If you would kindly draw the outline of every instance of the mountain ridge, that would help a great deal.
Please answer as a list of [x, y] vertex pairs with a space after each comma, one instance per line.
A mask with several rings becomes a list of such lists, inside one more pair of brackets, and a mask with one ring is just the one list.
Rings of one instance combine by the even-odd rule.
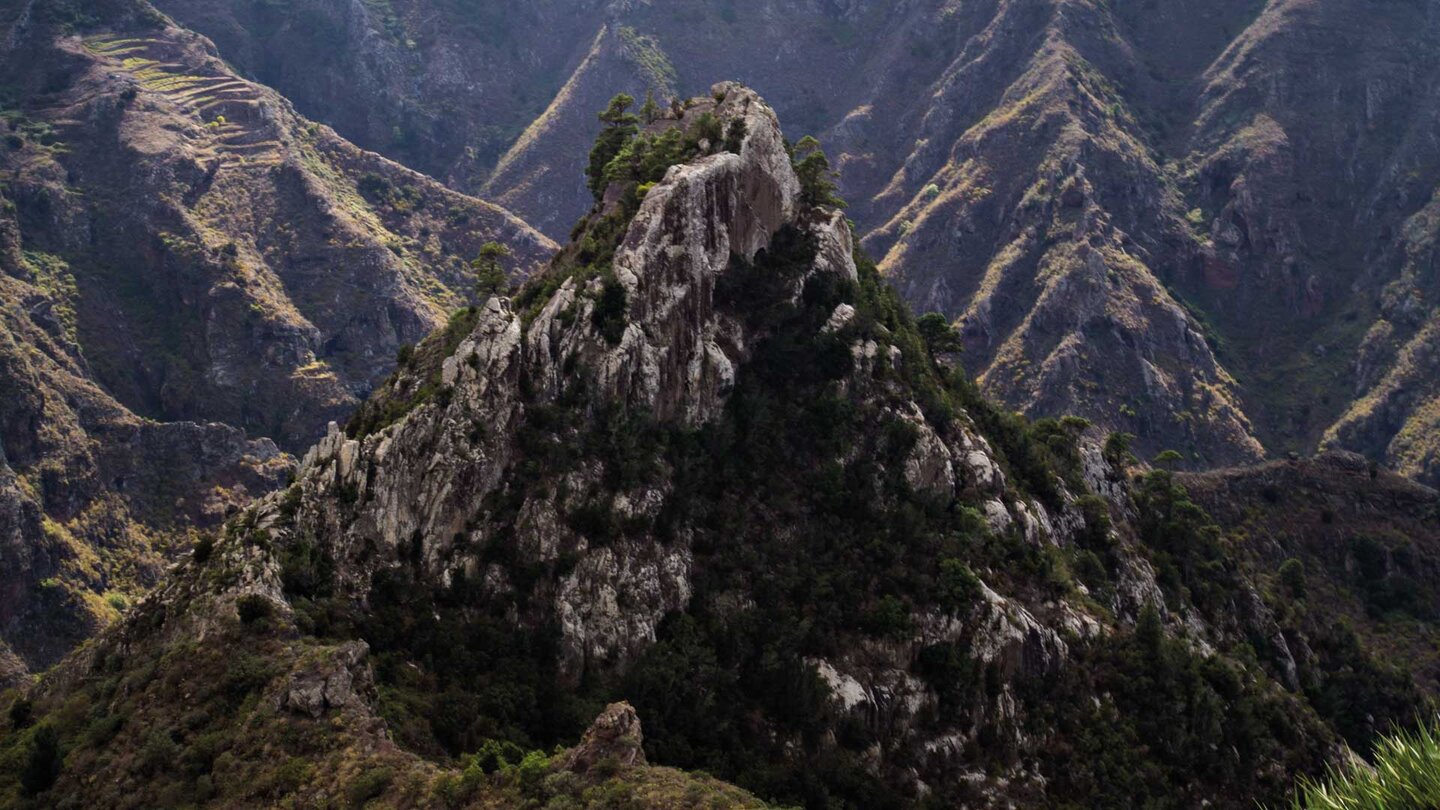
[[[728, 82], [641, 127], [619, 107], [599, 143], [601, 191], [570, 245], [513, 297], [493, 296], [418, 348], [374, 397], [380, 416], [336, 426], [305, 456], [292, 486], [256, 501], [207, 542], [147, 602], [32, 687], [0, 757], [37, 757], [43, 727], [69, 752], [45, 798], [59, 804], [98, 800], [92, 785], [118, 786], [128, 801], [435, 801], [463, 807], [513, 799], [557, 801], [602, 788], [652, 807], [635, 785], [656, 772], [618, 762], [577, 783], [566, 765], [586, 758], [518, 754], [576, 738], [605, 705], [626, 696], [645, 723], [645, 760], [713, 771], [780, 802], [861, 807], [1166, 802], [1238, 807], [1284, 796], [1296, 774], [1320, 772], [1436, 691], [1381, 655], [1392, 631], [1360, 609], [1352, 635], [1337, 638], [1295, 605], [1304, 586], [1404, 597], [1414, 615], [1440, 607], [1440, 594], [1401, 584], [1397, 542], [1358, 546], [1296, 575], [1273, 570], [1271, 552], [1233, 522], [1222, 528], [1189, 495], [1218, 486], [1135, 467], [1122, 435], [1100, 444], [1084, 419], [1025, 421], [988, 402], [952, 360], [959, 336], [935, 320], [916, 321], [855, 244], [807, 144], [788, 149], [774, 112], [752, 90]], [[1303, 473], [1341, 481], [1327, 499], [1337, 533], [1364, 521], [1373, 501], [1344, 494], [1367, 487], [1409, 503], [1394, 524], [1427, 567], [1440, 556], [1440, 537], [1420, 531], [1436, 506], [1435, 492], [1338, 454]], [[1264, 495], [1269, 468], [1211, 501], [1258, 490], [1279, 522], [1298, 505]], [[1355, 553], [1375, 577], [1356, 583], [1343, 578]], [[0, 788], [19, 796], [15, 775], [0, 771]], [[632, 728], [624, 710], [599, 728]]]
[[[731, 76], [762, 89], [782, 113], [829, 143], [867, 247], [918, 309], [940, 311], [960, 325], [968, 338], [967, 366], [990, 394], [1033, 417], [1079, 414], [1108, 429], [1133, 433], [1146, 457], [1175, 448], [1193, 470], [1329, 448], [1355, 450], [1434, 485], [1434, 391], [1426, 375], [1434, 308], [1426, 273], [1435, 163], [1425, 139], [1437, 49], [1435, 20], [1419, 7], [1340, 0], [1234, 0], [1199, 8], [1171, 1], [1115, 8], [1083, 0], [909, 3], [897, 12], [874, 2], [784, 9], [767, 0], [672, 4], [573, 2], [485, 19], [507, 35], [503, 48], [464, 48], [454, 37], [465, 16], [445, 3], [394, 0], [384, 21], [370, 20], [371, 39], [413, 43], [404, 61], [464, 73], [488, 64], [502, 79], [465, 102], [503, 110], [515, 132], [506, 170], [473, 180], [559, 237], [588, 206], [579, 149], [609, 95], [698, 91], [715, 76]], [[248, 25], [239, 4], [215, 0], [169, 9], [201, 30], [226, 30], [237, 43], [285, 38]], [[545, 65], [547, 104], [521, 110], [508, 99], [518, 63]], [[389, 96], [423, 108], [437, 100], [392, 76]], [[280, 53], [273, 60], [293, 72], [298, 56]], [[565, 19], [544, 35], [537, 19]], [[537, 119], [551, 125], [519, 137]], [[1072, 288], [1081, 312], [1068, 312]]]
[[[117, 0], [80, 7], [52, 0], [7, 6], [0, 63], [6, 136], [0, 157], [7, 176], [0, 192], [0, 283], [5, 289], [0, 364], [0, 455], [6, 513], [0, 639], [30, 667], [41, 671], [136, 600], [191, 541], [190, 529], [214, 527], [249, 499], [282, 485], [295, 459], [282, 452], [303, 449], [352, 408], [391, 367], [400, 346], [417, 340], [443, 321], [443, 312], [473, 295], [470, 261], [492, 239], [511, 245], [510, 269], [518, 278], [537, 266], [556, 246], [501, 208], [451, 191], [302, 119], [273, 91], [235, 76], [205, 38], [174, 26], [146, 3]], [[7, 666], [7, 681], [24, 670]]]

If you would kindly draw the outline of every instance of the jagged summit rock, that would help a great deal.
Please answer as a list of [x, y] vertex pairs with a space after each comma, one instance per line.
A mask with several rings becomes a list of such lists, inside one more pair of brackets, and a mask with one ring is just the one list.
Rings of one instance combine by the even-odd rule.
[[626, 767], [646, 764], [640, 720], [634, 708], [628, 702], [610, 703], [586, 731], [579, 745], [566, 752], [561, 762], [561, 768], [583, 774], [599, 763], [610, 762]]

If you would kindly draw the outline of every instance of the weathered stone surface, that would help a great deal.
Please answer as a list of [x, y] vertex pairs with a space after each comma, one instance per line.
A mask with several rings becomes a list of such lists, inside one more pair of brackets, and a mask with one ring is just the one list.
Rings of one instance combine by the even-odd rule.
[[340, 646], [320, 650], [321, 659], [291, 674], [287, 684], [278, 696], [278, 708], [317, 719], [327, 712], [347, 707], [362, 707], [366, 704], [367, 694], [373, 687], [369, 666], [365, 661], [369, 647], [363, 642], [348, 642]]
[[583, 774], [598, 763], [609, 762], [625, 767], [645, 765], [646, 759], [643, 749], [643, 736], [640, 720], [633, 707], [627, 702], [609, 704], [586, 731], [579, 745], [566, 752], [561, 759], [561, 768]]

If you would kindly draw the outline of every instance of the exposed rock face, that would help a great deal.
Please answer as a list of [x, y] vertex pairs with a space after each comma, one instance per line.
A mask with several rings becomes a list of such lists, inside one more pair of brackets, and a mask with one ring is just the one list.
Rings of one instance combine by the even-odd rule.
[[[630, 323], [617, 351], [600, 362], [602, 385], [618, 399], [649, 410], [659, 419], [681, 418], [697, 424], [714, 415], [734, 377], [734, 366], [746, 355], [746, 339], [740, 323], [715, 311], [716, 280], [729, 266], [733, 254], [749, 261], [768, 245], [781, 227], [795, 221], [799, 189], [774, 112], [751, 90], [726, 84], [714, 87], [713, 95], [725, 99], [712, 112], [726, 129], [738, 121], [748, 134], [739, 154], [727, 152], [669, 169], [664, 182], [647, 194], [615, 259], [615, 272], [627, 295]], [[839, 265], [824, 269], [854, 276], [853, 261], [846, 255]], [[817, 227], [848, 231], [843, 222], [831, 221]]]
[[[359, 515], [327, 507], [317, 515], [329, 536], [367, 534], [384, 548], [396, 550], [416, 536], [424, 538], [424, 557], [437, 576], [452, 577], [453, 536], [478, 546], [507, 541], [502, 527], [463, 530], [487, 494], [502, 491], [517, 459], [511, 439], [537, 407], [549, 406], [575, 387], [576, 370], [588, 376], [601, 402], [618, 404], [664, 420], [697, 426], [716, 416], [751, 343], [738, 317], [716, 306], [715, 286], [734, 258], [752, 259], [783, 226], [796, 224], [798, 187], [773, 111], [748, 88], [721, 84], [714, 92], [726, 100], [704, 107], [724, 124], [743, 120], [747, 134], [738, 153], [721, 153], [673, 168], [646, 196], [615, 256], [615, 276], [625, 291], [627, 327], [614, 346], [595, 327], [593, 315], [601, 283], [567, 279], [526, 329], [505, 298], [492, 298], [482, 307], [475, 328], [445, 363], [441, 379], [454, 390], [447, 408], [424, 406], [393, 428], [358, 442], [334, 430], [306, 455], [299, 478], [318, 492], [334, 486], [356, 486], [362, 504]], [[654, 641], [659, 620], [689, 604], [691, 555], [684, 545], [622, 540], [588, 554], [558, 583], [548, 612], [560, 624], [564, 670], [577, 679], [587, 666], [621, 666]], [[570, 526], [566, 515], [596, 497], [631, 520], [653, 520], [669, 494], [666, 482], [617, 495], [599, 492], [598, 469], [582, 468], [566, 475], [567, 496], [527, 494], [514, 526], [525, 555], [548, 561], [586, 549], [589, 541]], [[814, 269], [855, 278], [853, 259], [832, 254], [828, 264]], [[842, 218], [824, 217], [807, 226], [822, 234], [845, 227]], [[455, 425], [484, 424], [484, 436], [459, 436]], [[539, 390], [540, 402], [526, 402], [521, 381]], [[353, 554], [368, 553], [369, 544], [356, 538], [349, 543]], [[826, 243], [848, 245], [848, 236], [831, 234]], [[702, 113], [698, 109], [676, 124], [682, 127]]]
[[642, 746], [643, 738], [640, 721], [633, 707], [626, 703], [616, 703], [608, 706], [585, 733], [579, 745], [565, 753], [562, 764], [565, 769], [581, 773], [585, 772], [598, 763], [610, 761], [623, 766], [645, 765], [646, 759]]
[[333, 650], [328, 657], [303, 670], [292, 673], [287, 688], [279, 695], [279, 708], [318, 719], [328, 711], [348, 707], [363, 708], [368, 707], [373, 689], [372, 676], [368, 665], [364, 663], [369, 647], [363, 642], [351, 642]]

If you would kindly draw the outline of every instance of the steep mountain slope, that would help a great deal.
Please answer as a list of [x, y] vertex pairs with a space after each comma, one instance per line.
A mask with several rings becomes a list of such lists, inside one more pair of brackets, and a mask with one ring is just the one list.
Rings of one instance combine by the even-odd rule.
[[[1198, 502], [1243, 541], [1237, 548], [1260, 577], [1289, 639], [1307, 637], [1308, 643], [1294, 645], [1298, 657], [1333, 658], [1330, 668], [1357, 648], [1380, 651], [1380, 658], [1403, 662], [1428, 694], [1440, 693], [1440, 639], [1435, 622], [1440, 616], [1440, 523], [1440, 504], [1435, 491], [1379, 468], [1353, 453], [1330, 453], [1308, 461], [1274, 462], [1256, 467], [1186, 476], [1183, 480]], [[1384, 731], [1382, 717], [1404, 712], [1405, 700], [1376, 715], [1373, 700], [1340, 695], [1322, 683], [1306, 683], [1302, 687], [1314, 703], [1334, 707], [1342, 730], [1363, 750], [1357, 738]], [[1353, 688], [1381, 692], [1407, 677], [1386, 667], [1357, 666], [1351, 678]]]
[[[613, 92], [697, 91], [717, 75], [759, 86], [796, 129], [821, 135], [839, 159], [846, 194], [867, 246], [915, 306], [957, 318], [967, 339], [966, 363], [987, 393], [1031, 415], [1080, 414], [1108, 428], [1134, 433], [1146, 455], [1174, 447], [1196, 468], [1327, 446], [1354, 450], [1436, 484], [1433, 291], [1429, 267], [1434, 191], [1440, 184], [1431, 138], [1440, 30], [1424, 4], [1328, 0], [1229, 0], [1197, 6], [1173, 0], [1121, 5], [1084, 0], [807, 4], [757, 0], [511, 4], [422, 0], [337, 4], [290, 0], [289, 15], [237, 0], [166, 5], [283, 90], [305, 95], [300, 104], [371, 146], [484, 191], [558, 237], [591, 203], [578, 177], [594, 115]], [[385, 99], [369, 117], [389, 120], [414, 109], [437, 135], [397, 141], [336, 105], [342, 94], [307, 92], [318, 81], [350, 86], [343, 54], [365, 53], [364, 93]], [[464, 83], [468, 107], [502, 114], [514, 142], [447, 114]], [[301, 49], [308, 27], [326, 30], [330, 47]], [[482, 142], [485, 155], [464, 156], [462, 144]], [[538, 77], [518, 104], [521, 77]], [[552, 96], [527, 128], [542, 92]]]
[[167, 554], [184, 548], [186, 526], [216, 524], [230, 507], [279, 484], [291, 463], [278, 449], [300, 450], [321, 435], [328, 421], [348, 412], [392, 367], [399, 346], [421, 339], [473, 293], [467, 262], [488, 239], [512, 246], [514, 272], [523, 276], [547, 256], [554, 244], [494, 205], [459, 195], [301, 119], [273, 92], [234, 77], [203, 38], [172, 26], [147, 4], [118, 1], [84, 5], [38, 0], [6, 6], [0, 66], [6, 141], [0, 147], [0, 283], [4, 286], [0, 373], [0, 457], [7, 516], [0, 588], [0, 638], [33, 667], [46, 666], [155, 580]]
[[[445, 0], [441, 2], [293, 0], [262, 2], [163, 2], [155, 4], [183, 25], [211, 37], [229, 62], [246, 76], [280, 90], [306, 114], [333, 126], [355, 143], [387, 155], [464, 191], [477, 192], [509, 144], [543, 111], [587, 50], [603, 0], [541, 0], [519, 4], [469, 0]], [[580, 212], [571, 210], [566, 221], [551, 233], [563, 234]]]
[[[1336, 648], [1288, 611], [1265, 554], [1211, 520], [1171, 472], [1130, 472], [1123, 438], [1091, 446], [1083, 420], [1025, 422], [987, 403], [963, 374], [946, 369], [958, 336], [932, 319], [916, 322], [852, 242], [851, 229], [802, 155], [796, 173], [773, 111], [750, 89], [725, 83], [635, 133], [619, 118], [599, 143], [607, 187], [573, 242], [514, 298], [493, 297], [417, 347], [363, 410], [306, 453], [293, 485], [246, 508], [131, 615], [28, 690], [12, 697], [0, 753], [0, 796], [56, 805], [364, 801], [493, 806], [523, 798], [562, 805], [587, 789], [613, 789], [616, 802], [656, 773], [627, 767], [636, 747], [576, 782], [568, 767], [595, 757], [517, 753], [573, 740], [606, 703], [625, 697], [644, 720], [647, 759], [718, 774], [770, 799], [813, 807], [988, 806], [1249, 806], [1281, 797], [1296, 773], [1313, 773], [1390, 722], [1408, 722], [1429, 683], [1404, 674], [1368, 630]], [[1407, 505], [1391, 522], [1425, 561], [1437, 559], [1433, 491], [1376, 478]], [[1334, 504], [1336, 526], [1358, 527], [1374, 503], [1370, 495]], [[598, 730], [634, 728], [634, 714], [613, 706]], [[1335, 586], [1326, 565], [1304, 573], [1317, 595]], [[702, 804], [713, 783], [698, 783], [671, 804]], [[1336, 476], [1337, 496], [1372, 481], [1362, 463], [1358, 482]]]

